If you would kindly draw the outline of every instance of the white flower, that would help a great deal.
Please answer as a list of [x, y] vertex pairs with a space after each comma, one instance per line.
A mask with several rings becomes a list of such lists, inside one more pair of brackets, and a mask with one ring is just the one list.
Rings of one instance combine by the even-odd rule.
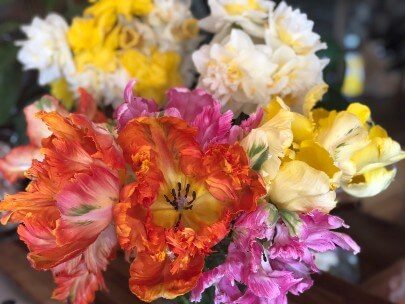
[[17, 43], [21, 48], [17, 56], [18, 60], [22, 63], [25, 69], [39, 69], [39, 85], [45, 85], [65, 75], [72, 74], [75, 70], [71, 52], [67, 42], [66, 33], [68, 29], [67, 23], [61, 16], [51, 13], [44, 19], [35, 17], [30, 25], [23, 26], [22, 30], [27, 36], [27, 40], [19, 41]]
[[253, 110], [251, 106], [263, 105], [267, 104], [273, 96], [285, 97], [289, 104], [294, 110], [298, 108], [301, 112], [305, 96], [313, 87], [323, 83], [322, 70], [328, 61], [319, 59], [316, 55], [312, 54], [304, 56], [297, 55], [292, 48], [285, 45], [276, 48], [266, 45], [254, 44], [251, 38], [244, 31], [233, 29], [230, 35], [221, 42], [203, 46], [193, 54], [193, 60], [200, 75], [199, 85], [217, 97], [223, 105], [236, 111], [245, 110]]
[[262, 38], [264, 34], [264, 31], [269, 9], [274, 8], [274, 2], [270, 1], [256, 0], [210, 0], [208, 1], [210, 8], [211, 14], [199, 22], [201, 28], [209, 32], [216, 33], [226, 31], [234, 24], [239, 26], [250, 35]]
[[297, 54], [304, 55], [326, 48], [326, 43], [321, 43], [319, 34], [313, 32], [314, 22], [307, 19], [307, 15], [302, 13], [298, 8], [294, 10], [284, 2], [282, 2], [274, 9], [270, 10], [268, 18], [269, 26], [265, 33], [265, 38], [267, 43], [274, 46], [287, 45], [291, 47]]
[[191, 4], [191, 0], [154, 0], [154, 7], [147, 17], [147, 22], [153, 29], [156, 34], [157, 43], [161, 51], [174, 51], [182, 53], [186, 50], [195, 49], [199, 41], [197, 38], [198, 36], [198, 25], [197, 21], [193, 16], [190, 9]]
[[[231, 101], [240, 102], [240, 106], [246, 103], [260, 104], [269, 102], [268, 95], [268, 84], [277, 68], [276, 64], [272, 63], [271, 58], [271, 50], [265, 46], [261, 45], [255, 45], [249, 36], [244, 32], [240, 30], [232, 30], [231, 34], [220, 44], [216, 43], [204, 46], [193, 54], [193, 60], [200, 75], [200, 86], [216, 96], [220, 100], [222, 104], [226, 104]], [[238, 105], [230, 105], [234, 108]]]
[[126, 85], [129, 81], [130, 77], [126, 71], [122, 67], [113, 72], [109, 73], [93, 67], [86, 67], [86, 69], [71, 76], [68, 80], [71, 91], [77, 95], [80, 87], [86, 89], [95, 99], [100, 101], [103, 100], [103, 104], [107, 105], [111, 104], [115, 107], [122, 103], [122, 97]]

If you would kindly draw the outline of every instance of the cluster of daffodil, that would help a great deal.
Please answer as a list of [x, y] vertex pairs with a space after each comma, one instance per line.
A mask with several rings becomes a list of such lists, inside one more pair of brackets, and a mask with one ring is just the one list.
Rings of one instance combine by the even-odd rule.
[[98, 0], [93, 2], [84, 12], [83, 16], [75, 17], [70, 27], [60, 15], [49, 14], [45, 19], [35, 18], [31, 25], [23, 27], [28, 39], [17, 43], [22, 47], [17, 57], [27, 69], [39, 69], [39, 81], [41, 85], [50, 84], [53, 95], [61, 99], [67, 104], [71, 104], [77, 93], [78, 87], [83, 87], [98, 100], [102, 100], [104, 104], [117, 104], [120, 100], [122, 92], [127, 82], [132, 78], [138, 79], [137, 93], [146, 97], [161, 101], [166, 90], [173, 86], [192, 82], [190, 53], [198, 42], [198, 26], [190, 11], [190, 1], [174, 0], [145, 0], [141, 1], [131, 0], [120, 1], [110, 0]]
[[193, 54], [193, 59], [197, 69], [200, 74], [199, 85], [220, 99], [221, 103], [234, 110], [248, 112], [260, 105], [264, 105], [273, 97], [278, 96], [283, 98], [287, 104], [295, 110], [302, 111], [303, 98], [309, 91], [315, 87], [324, 85], [322, 71], [328, 61], [317, 56], [315, 52], [326, 48], [326, 44], [320, 41], [320, 36], [313, 32], [313, 22], [307, 19], [306, 14], [302, 14], [298, 9], [294, 10], [282, 1], [277, 7], [274, 1], [254, 0], [209, 0], [211, 14], [200, 21], [200, 26], [205, 30], [216, 34], [210, 44], [202, 46], [198, 51]]

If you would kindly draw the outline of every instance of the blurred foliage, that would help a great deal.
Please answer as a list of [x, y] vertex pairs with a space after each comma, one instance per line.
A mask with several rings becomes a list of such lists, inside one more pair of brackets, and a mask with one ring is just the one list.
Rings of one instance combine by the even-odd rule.
[[[22, 76], [21, 67], [17, 63], [16, 58], [17, 48], [11, 43], [2, 43], [0, 46], [0, 94], [1, 98], [0, 107], [0, 126], [7, 122], [12, 113], [13, 106], [17, 103], [19, 96], [21, 84], [21, 80]], [[10, 24], [6, 23], [6, 24], [0, 26], [0, 31], [4, 35], [6, 27], [13, 28]]]

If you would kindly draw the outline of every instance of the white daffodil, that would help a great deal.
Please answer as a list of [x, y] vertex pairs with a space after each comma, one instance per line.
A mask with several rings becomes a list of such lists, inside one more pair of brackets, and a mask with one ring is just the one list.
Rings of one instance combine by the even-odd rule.
[[107, 105], [111, 104], [115, 107], [122, 103], [122, 95], [126, 84], [129, 82], [130, 78], [129, 74], [122, 68], [110, 73], [103, 71], [93, 67], [87, 67], [83, 71], [76, 73], [69, 78], [69, 86], [72, 92], [78, 95], [78, 89], [81, 87], [85, 88], [96, 100], [103, 100], [103, 104]]
[[[200, 75], [199, 85], [217, 97], [224, 106], [226, 104], [231, 108], [237, 109], [247, 104], [266, 104], [269, 100], [268, 85], [272, 77], [278, 66], [270, 61], [272, 50], [263, 45], [255, 45], [251, 39], [245, 32], [238, 30], [232, 30], [231, 35], [220, 44], [218, 42], [211, 45], [205, 45], [193, 54], [193, 61]], [[227, 104], [230, 102], [237, 104]]]
[[53, 13], [48, 15], [45, 19], [35, 17], [30, 25], [23, 26], [22, 30], [27, 36], [27, 40], [18, 41], [17, 45], [22, 47], [17, 56], [18, 60], [22, 63], [25, 69], [38, 69], [39, 73], [39, 84], [43, 85], [47, 84], [64, 76], [74, 73], [75, 69], [70, 49], [67, 40], [66, 35], [68, 28], [66, 21], [59, 15]]
[[281, 3], [269, 11], [268, 20], [268, 27], [265, 33], [265, 38], [268, 44], [276, 47], [282, 45], [289, 45], [298, 55], [307, 55], [326, 48], [326, 43], [321, 43], [319, 35], [313, 31], [314, 22], [307, 19], [307, 15], [302, 13], [299, 9], [294, 9], [286, 4], [285, 2], [281, 2]]
[[257, 0], [209, 0], [208, 3], [211, 11], [210, 15], [203, 19], [199, 23], [200, 27], [205, 30], [212, 33], [227, 32], [232, 25], [237, 25], [243, 29], [247, 33], [255, 37], [263, 38], [269, 10], [275, 5], [273, 1]]
[[234, 29], [223, 41], [204, 46], [193, 54], [193, 60], [200, 75], [199, 85], [217, 97], [222, 103], [236, 112], [241, 111], [252, 111], [258, 105], [266, 105], [273, 97], [278, 96], [286, 99], [287, 104], [302, 111], [305, 97], [311, 89], [322, 84], [322, 70], [327, 62], [312, 54], [304, 56], [297, 55], [292, 48], [285, 46], [274, 49], [267, 45], [254, 44], [251, 38], [243, 31]]
[[303, 161], [293, 160], [282, 164], [278, 173], [272, 182], [268, 193], [271, 202], [281, 209], [286, 209], [291, 211], [306, 212], [316, 209], [327, 213], [336, 206], [336, 195], [334, 191], [330, 189], [330, 181], [328, 175], [322, 171], [315, 169]]
[[190, 51], [196, 47], [199, 42], [198, 35], [199, 30], [198, 26], [198, 22], [193, 16], [190, 9], [191, 4], [191, 0], [154, 0], [154, 6], [152, 11], [146, 16], [147, 22], [153, 29], [156, 34], [157, 42], [161, 51], [174, 51], [183, 53], [185, 51]]

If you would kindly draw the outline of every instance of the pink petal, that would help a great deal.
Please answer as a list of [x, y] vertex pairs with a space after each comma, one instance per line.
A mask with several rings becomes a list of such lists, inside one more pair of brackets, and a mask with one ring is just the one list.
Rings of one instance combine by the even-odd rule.
[[0, 159], [0, 172], [10, 183], [14, 183], [17, 179], [24, 178], [24, 172], [30, 168], [32, 163], [32, 159], [42, 160], [43, 156], [40, 152], [39, 148], [33, 145], [27, 145], [25, 146], [20, 146], [13, 149], [4, 157]]
[[192, 91], [186, 88], [173, 88], [166, 93], [168, 102], [166, 107], [167, 109], [174, 108], [178, 109], [183, 119], [190, 123], [194, 120], [199, 113], [201, 113], [204, 107], [212, 107], [219, 102], [211, 95], [202, 89], [198, 88]]
[[57, 197], [56, 205], [61, 213], [61, 218], [58, 224], [56, 232], [57, 238], [61, 243], [80, 240], [96, 238], [100, 232], [106, 228], [111, 223], [112, 219], [113, 205], [118, 202], [119, 192], [119, 180], [117, 174], [104, 167], [95, 166], [90, 169], [89, 173], [80, 173], [64, 187]]
[[242, 121], [240, 125], [236, 125], [231, 128], [228, 139], [228, 143], [232, 144], [243, 139], [251, 130], [257, 128], [260, 124], [262, 120], [263, 116], [263, 109], [259, 108], [256, 112], [250, 115], [248, 119]]
[[124, 92], [124, 98], [125, 102], [120, 105], [116, 110], [113, 117], [117, 120], [117, 126], [119, 130], [125, 126], [127, 122], [134, 118], [145, 116], [157, 115], [158, 109], [158, 105], [152, 100], [145, 99], [141, 97], [135, 96], [133, 94], [133, 88], [137, 82], [135, 80], [131, 80], [127, 85]]

